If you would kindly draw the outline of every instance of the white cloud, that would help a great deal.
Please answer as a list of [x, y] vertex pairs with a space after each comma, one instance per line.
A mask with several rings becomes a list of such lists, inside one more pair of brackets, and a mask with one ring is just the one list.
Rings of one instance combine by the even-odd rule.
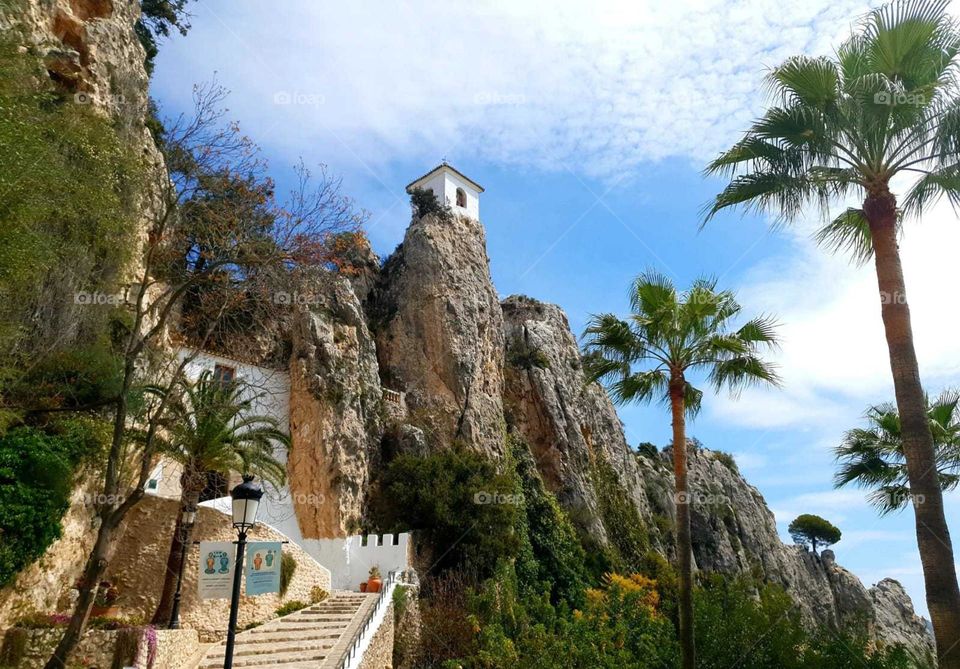
[[[754, 427], [810, 427], [840, 430], [852, 427], [869, 403], [892, 400], [892, 383], [873, 265], [852, 267], [843, 255], [832, 256], [817, 247], [807, 234], [797, 234], [789, 254], [762, 262], [751, 270], [738, 294], [749, 312], [764, 311], [776, 313], [782, 322], [783, 348], [775, 357], [785, 383], [782, 389], [748, 389], [737, 402], [721, 396], [712, 406], [717, 419]], [[960, 239], [960, 223], [946, 202], [931, 210], [921, 223], [908, 221], [901, 251], [922, 378], [931, 392], [960, 380], [960, 337], [955, 336], [960, 320], [954, 305], [954, 282], [950, 277]]]
[[770, 0], [615, 1], [603, 3], [494, 2], [340, 3], [335, 6], [305, 0], [284, 3], [282, 11], [270, 3], [244, 3], [240, 12], [234, 3], [221, 0], [196, 5], [191, 36], [172, 40], [163, 47], [158, 79], [165, 88], [189, 92], [184, 73], [200, 78], [218, 69], [225, 84], [233, 90], [232, 112], [294, 157], [322, 144], [328, 161], [339, 154], [375, 167], [398, 158], [478, 157], [503, 165], [561, 170], [568, 166], [583, 174], [607, 178], [633, 171], [641, 162], [672, 156], [691, 158], [699, 164], [729, 143], [761, 108], [761, 78], [767, 68], [796, 52], [825, 53], [848, 32], [851, 19], [867, 9], [859, 0], [814, 0], [786, 5]]

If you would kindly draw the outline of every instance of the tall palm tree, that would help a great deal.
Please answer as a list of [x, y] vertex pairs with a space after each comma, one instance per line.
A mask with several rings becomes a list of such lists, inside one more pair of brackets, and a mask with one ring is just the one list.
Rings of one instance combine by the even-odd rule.
[[[775, 214], [781, 223], [791, 221], [813, 203], [829, 221], [818, 234], [818, 240], [832, 250], [847, 250], [857, 262], [874, 261], [881, 300], [881, 314], [886, 336], [911, 490], [926, 503], [914, 505], [918, 543], [925, 578], [926, 597], [936, 634], [941, 668], [960, 669], [960, 592], [936, 469], [935, 451], [925, 409], [898, 246], [898, 234], [905, 219], [917, 216], [945, 194], [953, 204], [960, 203], [960, 100], [956, 75], [960, 35], [956, 22], [947, 13], [948, 0], [899, 0], [868, 13], [859, 29], [830, 57], [793, 56], [771, 71], [767, 81], [775, 96], [771, 107], [749, 128], [744, 138], [710, 164], [705, 172], [729, 176], [731, 182], [706, 208], [705, 222], [725, 208], [737, 206]], [[856, 197], [860, 208], [849, 208], [830, 220], [829, 205], [845, 196]], [[901, 201], [891, 189], [891, 181], [896, 177], [913, 180]]]
[[183, 546], [189, 545], [193, 528], [182, 523], [183, 512], [196, 509], [202, 492], [206, 485], [208, 472], [229, 473], [255, 473], [274, 485], [282, 485], [285, 479], [285, 465], [275, 457], [278, 448], [286, 448], [290, 442], [288, 435], [280, 430], [279, 420], [271, 416], [250, 414], [258, 397], [241, 381], [221, 381], [205, 370], [195, 382], [184, 381], [179, 387], [179, 396], [171, 402], [164, 424], [167, 434], [163, 441], [163, 453], [182, 466], [180, 508], [168, 555], [167, 568], [160, 599], [152, 623], [165, 626], [169, 622]]
[[662, 401], [671, 408], [673, 433], [673, 455], [677, 513], [676, 536], [680, 576], [679, 629], [684, 669], [693, 669], [695, 662], [692, 592], [692, 554], [688, 487], [685, 418], [699, 412], [703, 393], [691, 383], [688, 374], [706, 374], [706, 382], [718, 390], [725, 388], [736, 391], [749, 384], [759, 382], [778, 384], [778, 379], [771, 365], [760, 358], [761, 349], [777, 346], [774, 321], [767, 317], [754, 318], [735, 330], [731, 322], [740, 314], [741, 308], [730, 291], [718, 291], [714, 279], [698, 279], [686, 292], [678, 292], [668, 277], [649, 270], [635, 279], [630, 290], [631, 316], [625, 321], [612, 314], [593, 315], [584, 334], [586, 351], [585, 364], [590, 379], [604, 381], [616, 403]]
[[[903, 509], [912, 498], [904, 453], [902, 427], [896, 405], [891, 402], [870, 407], [864, 416], [869, 426], [848, 431], [835, 451], [840, 466], [835, 478], [837, 488], [853, 483], [860, 487], [874, 489], [868, 498], [882, 515]], [[960, 483], [960, 391], [949, 389], [944, 391], [935, 399], [927, 402], [927, 414], [934, 443], [940, 487], [945, 491], [954, 490]], [[920, 498], [915, 503], [924, 503]]]

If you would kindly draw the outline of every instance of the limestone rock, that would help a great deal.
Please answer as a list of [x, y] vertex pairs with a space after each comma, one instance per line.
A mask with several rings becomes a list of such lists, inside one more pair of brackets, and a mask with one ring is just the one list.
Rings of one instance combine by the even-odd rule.
[[591, 476], [591, 464], [600, 457], [618, 473], [621, 483], [647, 524], [655, 530], [642, 476], [625, 438], [622, 423], [604, 390], [597, 383], [587, 384], [582, 365], [580, 351], [565, 314], [559, 307], [521, 296], [511, 296], [502, 302], [505, 332], [505, 374], [504, 401], [508, 426], [528, 444], [544, 482], [583, 530], [603, 543], [608, 535], [597, 510], [597, 496]]
[[313, 539], [343, 536], [357, 529], [363, 515], [371, 468], [377, 461], [383, 428], [381, 417], [382, 396], [374, 342], [367, 326], [362, 308], [348, 281], [337, 278], [328, 290], [318, 291], [317, 300], [297, 315], [292, 333], [290, 412], [291, 444], [287, 465], [290, 490], [303, 538]]
[[384, 265], [371, 309], [381, 373], [385, 388], [405, 393], [411, 423], [423, 427], [427, 424], [440, 432], [440, 446], [460, 441], [470, 448], [496, 457], [503, 453], [502, 363], [503, 349], [503, 324], [499, 301], [490, 278], [483, 226], [472, 218], [426, 216], [414, 221], [407, 230], [404, 241]]

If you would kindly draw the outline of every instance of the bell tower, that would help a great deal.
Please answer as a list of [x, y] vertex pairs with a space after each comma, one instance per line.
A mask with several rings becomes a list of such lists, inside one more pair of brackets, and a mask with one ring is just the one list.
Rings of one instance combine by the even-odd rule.
[[479, 221], [479, 196], [485, 189], [444, 161], [438, 166], [412, 182], [406, 188], [406, 192], [411, 193], [415, 188], [419, 188], [432, 191], [440, 203], [450, 206], [454, 213], [472, 218]]

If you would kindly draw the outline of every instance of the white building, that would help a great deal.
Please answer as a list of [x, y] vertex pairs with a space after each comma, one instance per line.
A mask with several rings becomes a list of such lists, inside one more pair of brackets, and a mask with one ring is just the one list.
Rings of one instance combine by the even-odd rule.
[[438, 166], [424, 175], [410, 183], [406, 188], [407, 193], [411, 193], [415, 188], [421, 188], [433, 192], [441, 204], [448, 204], [455, 213], [479, 220], [479, 196], [484, 190], [481, 186], [467, 177], [445, 162]]

